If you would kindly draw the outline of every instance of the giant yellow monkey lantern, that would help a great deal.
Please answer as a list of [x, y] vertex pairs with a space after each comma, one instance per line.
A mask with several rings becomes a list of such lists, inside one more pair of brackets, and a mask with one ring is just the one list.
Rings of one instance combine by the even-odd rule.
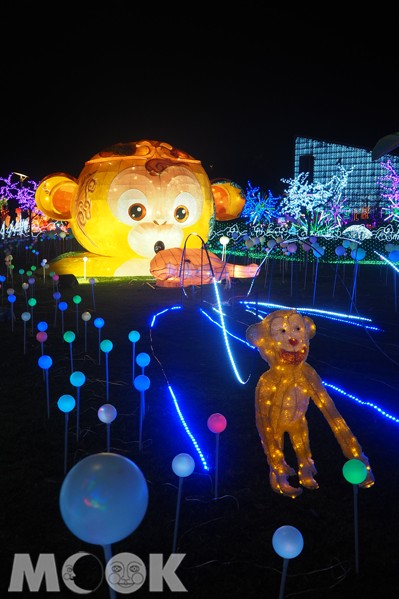
[[297, 458], [299, 484], [309, 489], [318, 489], [318, 484], [314, 477], [317, 473], [311, 454], [306, 414], [310, 398], [321, 411], [331, 428], [346, 458], [360, 460], [366, 465], [367, 476], [359, 486], [370, 487], [375, 481], [367, 458], [364, 454], [360, 445], [336, 407], [315, 370], [306, 362], [309, 350], [309, 341], [316, 334], [316, 327], [312, 319], [292, 309], [274, 311], [261, 321], [248, 327], [246, 333], [247, 341], [257, 347], [262, 358], [268, 363], [270, 368], [260, 377], [256, 389], [255, 411], [257, 427], [269, 466], [270, 485], [275, 492], [294, 498], [302, 493], [302, 488], [291, 486], [288, 479], [296, 475], [296, 471], [286, 462], [284, 452], [284, 434], [288, 434]]
[[138, 142], [120, 143], [100, 152], [87, 161], [78, 178], [62, 173], [55, 173], [47, 176], [40, 183], [35, 194], [36, 205], [45, 215], [56, 220], [67, 221], [77, 241], [87, 251], [74, 255], [64, 255], [51, 263], [52, 270], [58, 274], [72, 274], [98, 277], [150, 275], [149, 265], [156, 252], [166, 249], [183, 247], [186, 239], [188, 248], [201, 248], [202, 240], [207, 241], [212, 230], [215, 218], [215, 206], [210, 181], [200, 162], [187, 153], [164, 142], [143, 140]]

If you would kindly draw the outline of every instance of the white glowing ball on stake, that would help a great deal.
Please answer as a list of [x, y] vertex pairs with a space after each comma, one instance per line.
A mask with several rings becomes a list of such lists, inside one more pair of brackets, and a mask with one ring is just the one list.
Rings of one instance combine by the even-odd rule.
[[230, 241], [229, 237], [225, 236], [221, 236], [219, 240], [220, 244], [225, 247], [229, 242]]
[[98, 413], [98, 419], [104, 423], [108, 424], [114, 421], [117, 415], [117, 411], [115, 407], [111, 404], [104, 404], [99, 408]]

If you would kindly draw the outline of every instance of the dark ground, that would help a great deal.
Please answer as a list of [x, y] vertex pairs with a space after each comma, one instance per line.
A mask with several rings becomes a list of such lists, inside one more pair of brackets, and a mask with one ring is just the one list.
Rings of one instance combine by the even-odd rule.
[[[126, 551], [137, 555], [148, 565], [149, 553], [163, 553], [165, 562], [171, 552], [179, 482], [170, 465], [177, 453], [190, 453], [197, 463], [192, 475], [183, 480], [177, 552], [187, 554], [176, 572], [193, 599], [215, 595], [220, 598], [278, 598], [283, 561], [271, 546], [274, 531], [285, 523], [297, 527], [305, 538], [303, 552], [289, 562], [284, 596], [315, 599], [365, 597], [387, 598], [399, 595], [398, 570], [399, 505], [398, 424], [373, 410], [328, 389], [334, 401], [368, 456], [377, 482], [371, 489], [358, 489], [359, 572], [355, 572], [354, 523], [354, 490], [341, 474], [345, 459], [323, 416], [311, 402], [308, 413], [311, 446], [320, 489], [307, 491], [294, 500], [275, 494], [269, 486], [267, 466], [255, 426], [254, 413], [255, 385], [267, 366], [256, 351], [235, 340], [230, 343], [241, 376], [250, 382], [240, 385], [229, 364], [220, 331], [200, 314], [200, 306], [209, 312], [216, 301], [212, 286], [188, 288], [186, 297], [180, 289], [159, 289], [150, 278], [74, 285], [62, 278], [58, 289], [69, 306], [64, 316], [64, 330], [76, 330], [74, 295], [80, 294], [78, 333], [73, 346], [73, 367], [87, 375], [81, 391], [80, 438], [76, 443], [76, 417], [71, 413], [68, 437], [68, 469], [90, 454], [106, 451], [106, 428], [97, 418], [98, 407], [112, 402], [119, 414], [111, 426], [111, 451], [133, 460], [143, 472], [149, 488], [148, 510], [140, 526], [129, 536], [112, 545], [112, 555]], [[63, 521], [58, 504], [63, 478], [65, 416], [58, 410], [56, 401], [63, 393], [76, 394], [69, 380], [71, 369], [69, 346], [63, 340], [60, 312], [55, 316], [52, 281], [35, 277], [33, 323], [27, 322], [25, 345], [21, 313], [27, 309], [19, 278], [14, 274], [15, 322], [3, 318], [0, 324], [2, 377], [1, 526], [2, 571], [0, 597], [8, 592], [14, 553], [29, 553], [34, 565], [40, 553], [55, 554], [61, 591], [53, 594], [41, 587], [36, 597], [76, 597], [62, 582], [61, 566], [70, 555], [83, 550], [104, 560], [102, 546], [86, 543], [73, 535]], [[392, 277], [383, 267], [359, 267], [355, 309], [384, 331], [369, 331], [313, 315], [318, 331], [311, 343], [308, 361], [326, 382], [335, 384], [359, 399], [383, 406], [388, 413], [399, 417], [398, 322]], [[262, 272], [248, 299], [348, 312], [351, 298], [351, 269], [347, 267], [345, 286], [340, 280], [333, 295], [334, 268], [324, 264], [319, 270], [315, 296], [310, 272], [305, 284], [303, 269], [293, 279], [276, 266], [271, 282]], [[250, 281], [234, 281], [232, 289], [219, 285], [228, 328], [242, 337], [256, 317], [245, 312], [239, 300], [246, 297]], [[143, 426], [143, 448], [139, 449], [139, 394], [132, 384], [132, 345], [127, 336], [132, 329], [141, 333], [135, 351], [149, 353], [151, 361], [144, 371], [152, 383], [146, 394], [147, 410]], [[45, 351], [54, 361], [49, 371], [50, 419], [46, 413], [46, 385], [38, 362], [42, 350], [36, 339], [36, 324], [44, 319], [49, 325]], [[218, 497], [214, 498], [215, 436], [207, 428], [207, 418], [216, 411], [227, 417], [227, 429], [220, 435]], [[205, 473], [193, 444], [179, 422], [167, 385], [171, 384], [187, 422], [211, 468]], [[108, 359], [109, 395], [107, 403], [105, 355], [98, 365], [98, 331], [92, 323], [98, 315], [106, 320], [100, 337], [114, 342]], [[109, 598], [109, 589], [104, 582], [90, 597]], [[94, 588], [86, 567], [77, 584]], [[163, 313], [151, 328], [153, 315], [178, 304], [182, 309]], [[79, 315], [90, 311], [85, 351], [84, 324]], [[137, 592], [137, 597], [154, 596], [146, 582]], [[9, 307], [4, 290], [12, 286], [9, 280], [3, 286], [2, 307]], [[23, 598], [33, 595], [25, 585], [24, 592], [12, 594]], [[171, 596], [166, 584], [161, 596]]]

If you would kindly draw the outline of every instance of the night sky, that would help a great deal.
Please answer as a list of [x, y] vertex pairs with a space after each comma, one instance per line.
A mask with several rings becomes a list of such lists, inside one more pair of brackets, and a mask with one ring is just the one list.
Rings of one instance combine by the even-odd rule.
[[[150, 139], [167, 142], [200, 159], [210, 178], [228, 178], [245, 187], [247, 182], [278, 194], [285, 186], [280, 180], [294, 177], [294, 139], [299, 136], [371, 150], [381, 137], [399, 130], [399, 94], [392, 75], [393, 66], [366, 45], [354, 45], [350, 51], [324, 55], [314, 47], [322, 47], [317, 37], [288, 49], [286, 41], [270, 44], [268, 34], [273, 27], [270, 20], [256, 31], [256, 17], [250, 31], [243, 15], [237, 14], [233, 23], [212, 19], [201, 13], [197, 19], [176, 6], [141, 13], [122, 1], [105, 12], [83, 15], [72, 2], [61, 16], [40, 16], [34, 6], [18, 23], [15, 9], [13, 30], [19, 32], [18, 45], [2, 46], [5, 70], [2, 104], [3, 122], [0, 158], [0, 177], [18, 170], [36, 181], [54, 172], [63, 172], [77, 177], [88, 159], [101, 150], [115, 143]], [[339, 42], [339, 32], [334, 39]]]

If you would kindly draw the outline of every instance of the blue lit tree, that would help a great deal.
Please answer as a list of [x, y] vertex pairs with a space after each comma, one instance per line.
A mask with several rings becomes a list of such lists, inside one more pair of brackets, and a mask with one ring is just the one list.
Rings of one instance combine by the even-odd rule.
[[278, 205], [281, 198], [279, 196], [275, 198], [270, 190], [266, 193], [261, 191], [260, 187], [253, 187], [251, 183], [248, 181], [246, 192], [246, 203], [240, 217], [247, 221], [249, 230], [250, 230], [257, 226], [261, 226], [263, 224], [272, 222], [278, 215]]

